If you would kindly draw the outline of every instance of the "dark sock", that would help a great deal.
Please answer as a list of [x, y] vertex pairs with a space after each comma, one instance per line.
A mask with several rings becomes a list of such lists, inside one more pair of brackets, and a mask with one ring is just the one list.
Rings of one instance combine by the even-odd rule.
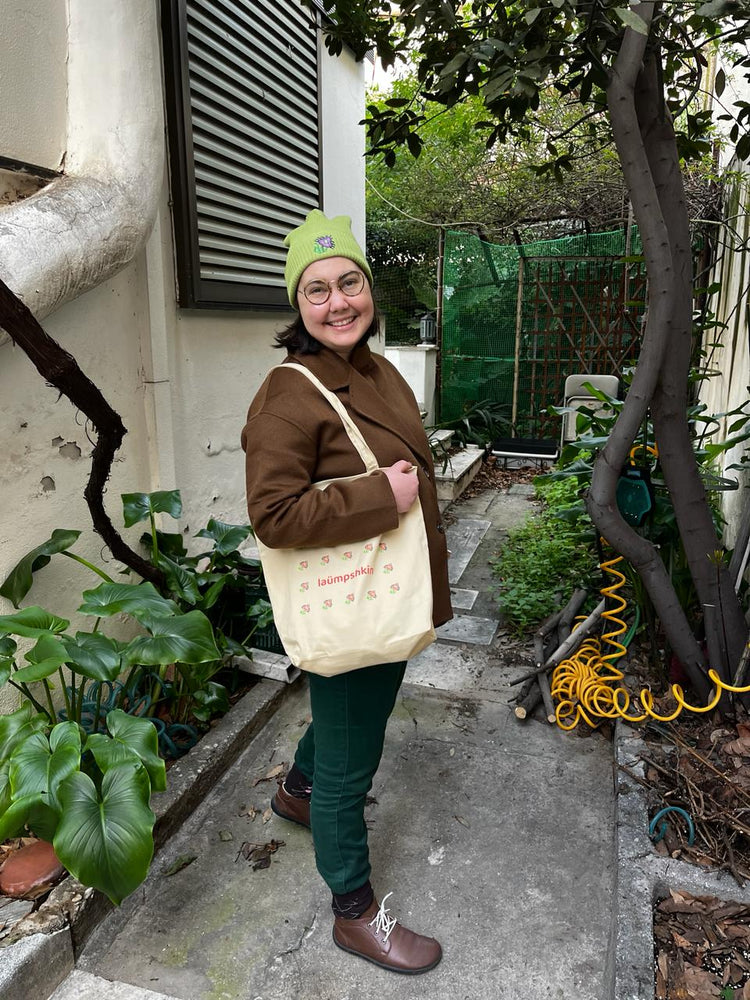
[[284, 785], [287, 792], [294, 797], [302, 799], [309, 799], [312, 791], [312, 782], [293, 764], [284, 781]]
[[368, 909], [374, 898], [372, 886], [369, 881], [357, 890], [341, 894], [333, 893], [332, 908], [335, 916], [347, 919], [357, 919]]

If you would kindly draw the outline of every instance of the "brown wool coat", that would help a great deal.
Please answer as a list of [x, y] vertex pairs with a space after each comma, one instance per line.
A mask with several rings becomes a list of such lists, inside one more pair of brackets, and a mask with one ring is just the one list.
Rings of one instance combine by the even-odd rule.
[[[241, 442], [245, 451], [248, 512], [255, 532], [271, 548], [337, 544], [360, 541], [399, 526], [396, 505], [387, 477], [381, 471], [348, 483], [333, 484], [323, 491], [310, 488], [313, 482], [362, 474], [364, 465], [345, 432], [341, 420], [319, 391], [300, 372], [279, 370], [270, 372], [251, 404]], [[382, 468], [404, 459], [418, 468], [419, 492], [427, 534], [433, 586], [433, 617], [436, 627], [452, 617], [448, 579], [445, 533], [438, 507], [431, 454], [413, 393], [395, 367], [364, 345], [357, 346], [348, 362], [325, 347], [316, 355], [291, 355], [284, 359], [304, 365], [344, 403]]]

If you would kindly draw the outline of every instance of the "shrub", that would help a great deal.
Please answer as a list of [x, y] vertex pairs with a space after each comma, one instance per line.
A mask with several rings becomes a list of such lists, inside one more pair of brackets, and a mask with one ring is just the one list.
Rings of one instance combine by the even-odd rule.
[[578, 499], [578, 483], [572, 478], [556, 482], [535, 480], [535, 489], [544, 506], [540, 512], [531, 516], [524, 525], [510, 532], [502, 549], [490, 563], [497, 582], [495, 589], [500, 609], [506, 624], [520, 634], [557, 610], [568, 600], [573, 590], [588, 583], [597, 566], [591, 524]]

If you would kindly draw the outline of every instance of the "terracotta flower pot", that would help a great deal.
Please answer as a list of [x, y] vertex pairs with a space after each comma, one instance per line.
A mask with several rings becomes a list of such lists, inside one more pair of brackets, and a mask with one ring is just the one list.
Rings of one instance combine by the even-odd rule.
[[18, 898], [35, 896], [61, 878], [65, 870], [55, 855], [52, 844], [39, 840], [20, 848], [9, 856], [0, 869], [0, 895]]

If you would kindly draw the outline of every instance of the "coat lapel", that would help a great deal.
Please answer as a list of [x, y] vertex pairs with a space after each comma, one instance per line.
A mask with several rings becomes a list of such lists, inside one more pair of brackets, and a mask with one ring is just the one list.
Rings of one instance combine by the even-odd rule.
[[324, 348], [319, 354], [289, 357], [288, 360], [303, 364], [311, 370], [327, 388], [333, 391], [349, 388], [349, 404], [354, 412], [400, 438], [416, 456], [429, 465], [431, 461], [431, 454], [425, 433], [416, 411], [416, 403], [412, 406], [402, 403], [403, 395], [394, 375], [392, 381], [388, 369], [381, 369], [373, 357], [368, 346], [364, 344], [355, 349], [350, 362], [345, 361], [333, 352]]

